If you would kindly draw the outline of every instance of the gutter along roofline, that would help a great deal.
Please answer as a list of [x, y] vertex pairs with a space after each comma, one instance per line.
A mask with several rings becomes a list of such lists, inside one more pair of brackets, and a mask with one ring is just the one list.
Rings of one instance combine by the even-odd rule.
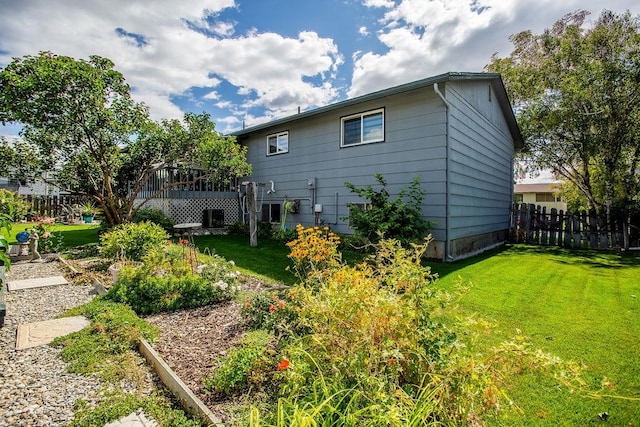
[[485, 80], [490, 81], [498, 98], [501, 109], [511, 132], [516, 150], [522, 149], [523, 139], [518, 126], [500, 75], [496, 73], [472, 72], [449, 72], [416, 81], [381, 90], [321, 107], [253, 126], [229, 133], [230, 135], [238, 137], [246, 136], [252, 133], [293, 122], [299, 120], [323, 114], [331, 111], [369, 101], [422, 88], [431, 87], [435, 84], [459, 80]]

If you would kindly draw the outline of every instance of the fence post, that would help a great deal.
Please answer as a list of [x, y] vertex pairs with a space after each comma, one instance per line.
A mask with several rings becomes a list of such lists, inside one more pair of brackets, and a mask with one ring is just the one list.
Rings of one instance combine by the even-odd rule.
[[535, 208], [536, 207], [532, 204], [528, 204], [526, 211], [525, 226], [526, 237], [525, 239], [526, 243], [531, 243], [532, 241], [532, 227], [531, 229], [533, 212]]
[[581, 239], [581, 235], [580, 224], [579, 214], [574, 214], [572, 217], [572, 225], [573, 243], [573, 247], [576, 248], [580, 248]]
[[599, 248], [598, 241], [598, 236], [597, 217], [595, 209], [589, 209], [589, 218], [588, 222], [589, 230], [589, 236], [590, 244], [591, 248]]
[[541, 216], [542, 220], [540, 224], [541, 228], [542, 228], [541, 237], [541, 244], [544, 245], [548, 245], [548, 223], [547, 219], [546, 206], [543, 206]]
[[606, 220], [603, 216], [599, 216], [598, 219], [598, 226], [600, 238], [600, 248], [607, 248], [608, 246], [608, 241], [607, 224]]
[[555, 208], [551, 208], [550, 220], [549, 229], [550, 229], [549, 242], [550, 245], [555, 246], [556, 242], [557, 230], [557, 220], [558, 222], [557, 213], [557, 209]]
[[569, 212], [567, 212], [565, 218], [564, 239], [564, 247], [568, 247], [567, 248], [571, 247], [572, 227], [572, 214]]

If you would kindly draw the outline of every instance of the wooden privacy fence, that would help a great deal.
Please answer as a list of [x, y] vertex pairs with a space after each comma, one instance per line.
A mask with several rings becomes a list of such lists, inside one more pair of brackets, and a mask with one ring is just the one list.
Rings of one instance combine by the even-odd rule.
[[72, 195], [46, 196], [35, 195], [25, 195], [25, 200], [32, 205], [31, 214], [32, 218], [27, 219], [38, 219], [38, 217], [53, 218], [57, 218], [67, 213], [72, 206], [85, 204], [87, 200], [86, 196]]
[[516, 204], [512, 206], [510, 225], [510, 238], [514, 242], [566, 247], [566, 248], [619, 249], [640, 246], [639, 224], [630, 224], [625, 220], [615, 220], [604, 215], [598, 215], [595, 211], [575, 213], [567, 212], [553, 208], [547, 213], [546, 208], [530, 204]]

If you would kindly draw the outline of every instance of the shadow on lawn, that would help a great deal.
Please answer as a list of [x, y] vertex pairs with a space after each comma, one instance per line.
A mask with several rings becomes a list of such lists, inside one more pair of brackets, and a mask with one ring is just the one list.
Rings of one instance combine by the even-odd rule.
[[472, 257], [450, 263], [446, 263], [427, 259], [424, 264], [431, 266], [432, 271], [439, 274], [439, 277], [444, 277], [464, 268], [498, 255], [505, 256], [538, 255], [552, 258], [558, 263], [566, 265], [581, 265], [591, 268], [597, 268], [620, 269], [640, 265], [640, 253], [632, 252], [623, 252], [611, 250], [594, 250], [572, 249], [550, 246], [515, 244], [506, 244], [506, 245], [487, 251]]
[[592, 268], [599, 268], [616, 269], [640, 265], [640, 253], [605, 249], [577, 249], [545, 246], [525, 245], [511, 245], [510, 252], [516, 253], [538, 254], [556, 257], [555, 261], [561, 264], [570, 265], [581, 265]]

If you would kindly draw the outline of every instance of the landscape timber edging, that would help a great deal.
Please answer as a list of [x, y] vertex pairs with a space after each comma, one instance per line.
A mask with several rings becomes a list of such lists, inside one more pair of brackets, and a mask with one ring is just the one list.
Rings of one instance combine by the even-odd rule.
[[178, 399], [186, 411], [199, 419], [208, 426], [225, 427], [222, 422], [188, 387], [175, 373], [166, 363], [162, 358], [144, 338], [141, 338], [139, 342], [139, 351], [158, 375], [165, 385]]

